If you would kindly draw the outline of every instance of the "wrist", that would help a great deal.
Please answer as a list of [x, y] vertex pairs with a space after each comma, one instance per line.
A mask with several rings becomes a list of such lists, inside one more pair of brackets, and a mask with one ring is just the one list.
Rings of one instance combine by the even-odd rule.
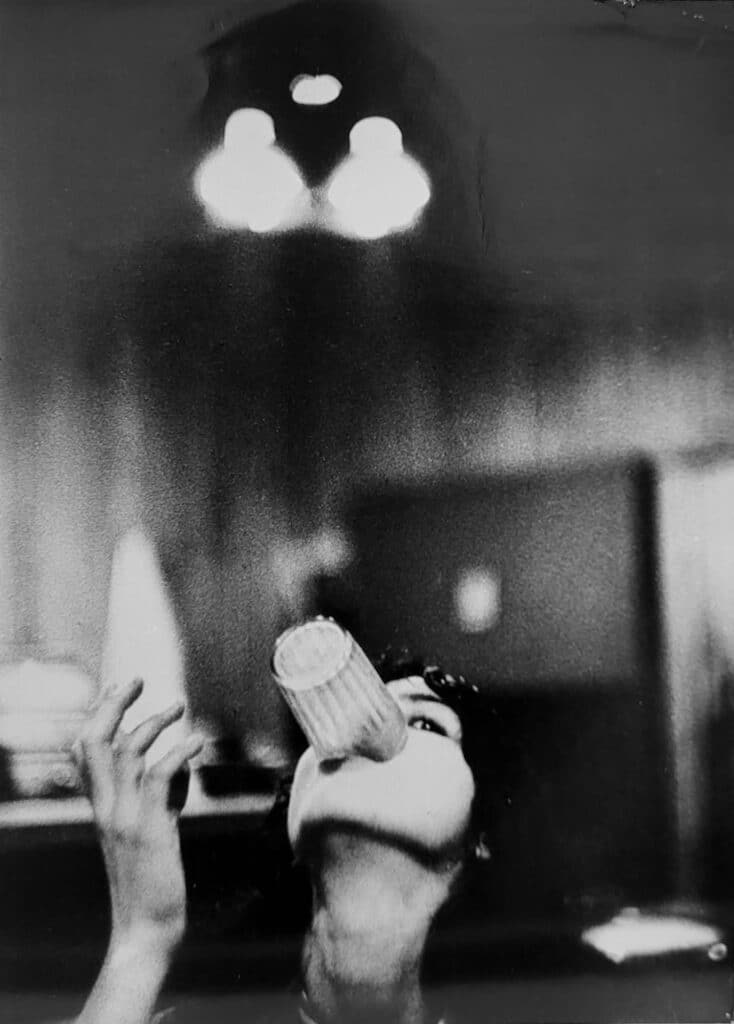
[[150, 1020], [165, 982], [176, 945], [156, 928], [138, 926], [113, 929], [105, 960], [94, 987], [76, 1024], [138, 1024]]
[[184, 931], [183, 927], [164, 926], [148, 924], [136, 924], [124, 928], [113, 927], [108, 950], [108, 958], [118, 963], [138, 963], [145, 966], [168, 968], [182, 940]]

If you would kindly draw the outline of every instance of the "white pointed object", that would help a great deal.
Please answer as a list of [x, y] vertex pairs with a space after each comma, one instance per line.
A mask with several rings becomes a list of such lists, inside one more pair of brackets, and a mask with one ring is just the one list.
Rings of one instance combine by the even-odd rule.
[[[132, 529], [119, 540], [113, 555], [105, 638], [101, 669], [101, 686], [103, 691], [118, 688], [137, 678], [144, 680], [143, 693], [126, 714], [122, 728], [129, 731], [147, 717], [185, 699], [183, 646], [173, 607], [152, 541], [139, 529]], [[166, 729], [149, 751], [148, 763], [157, 760], [190, 731], [188, 721], [182, 720]]]

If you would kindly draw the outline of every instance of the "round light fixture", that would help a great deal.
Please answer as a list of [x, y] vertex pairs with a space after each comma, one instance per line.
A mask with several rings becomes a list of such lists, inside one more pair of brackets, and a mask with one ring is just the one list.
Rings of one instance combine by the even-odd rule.
[[428, 177], [418, 162], [403, 151], [402, 134], [396, 122], [384, 117], [367, 117], [356, 123], [350, 133], [350, 154], [332, 176], [326, 194], [331, 210], [330, 222], [333, 229], [345, 235], [366, 240], [379, 238], [408, 229], [416, 222], [431, 195]]
[[290, 85], [291, 97], [296, 104], [307, 106], [324, 106], [336, 101], [342, 90], [342, 83], [335, 77], [328, 74], [302, 74], [294, 78]]
[[277, 146], [273, 120], [266, 112], [256, 108], [242, 108], [231, 114], [225, 126], [223, 145], [203, 160], [196, 173], [195, 189], [212, 222], [220, 228], [246, 230], [262, 233], [280, 229], [292, 222], [307, 198], [304, 182], [294, 161]]

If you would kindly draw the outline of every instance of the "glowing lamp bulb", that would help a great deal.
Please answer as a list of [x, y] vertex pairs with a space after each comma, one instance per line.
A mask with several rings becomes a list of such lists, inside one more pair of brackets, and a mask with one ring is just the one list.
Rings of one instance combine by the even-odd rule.
[[273, 119], [265, 112], [256, 108], [242, 108], [233, 112], [226, 122], [224, 134], [224, 149], [230, 152], [250, 152], [257, 149], [264, 149], [271, 145], [275, 142], [275, 133]]
[[337, 99], [343, 89], [341, 83], [336, 77], [326, 74], [313, 75], [303, 74], [297, 76], [292, 82], [290, 88], [292, 99], [297, 105], [312, 106], [322, 106], [327, 105]]
[[403, 152], [402, 133], [395, 122], [387, 118], [376, 116], [362, 119], [354, 125], [350, 132], [350, 151], [353, 155], [368, 157], [373, 156], [396, 155]]
[[350, 133], [350, 155], [335, 172], [327, 191], [327, 199], [333, 211], [333, 221], [337, 231], [362, 239], [376, 239], [410, 227], [430, 199], [430, 188], [427, 176], [417, 161], [403, 152], [402, 133], [394, 121], [381, 117], [369, 117], [356, 123]]
[[195, 190], [213, 222], [221, 228], [244, 229], [259, 233], [271, 231], [293, 221], [296, 204], [305, 194], [305, 186], [298, 169], [290, 157], [276, 146], [273, 119], [265, 112], [256, 108], [242, 108], [230, 114], [225, 127], [223, 146], [212, 153], [202, 162], [195, 176]]

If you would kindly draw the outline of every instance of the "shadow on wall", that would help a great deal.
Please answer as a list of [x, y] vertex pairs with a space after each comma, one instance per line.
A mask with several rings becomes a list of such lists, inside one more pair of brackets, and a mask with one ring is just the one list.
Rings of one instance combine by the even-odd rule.
[[13, 782], [10, 770], [10, 757], [8, 751], [0, 746], [0, 800], [7, 800], [12, 798], [15, 794]]

